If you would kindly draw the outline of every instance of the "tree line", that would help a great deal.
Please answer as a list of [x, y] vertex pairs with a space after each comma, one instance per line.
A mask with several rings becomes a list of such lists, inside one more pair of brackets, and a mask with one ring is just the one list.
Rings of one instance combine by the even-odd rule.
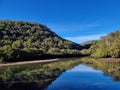
[[105, 36], [101, 37], [101, 39], [92, 44], [89, 49], [85, 49], [81, 51], [84, 55], [85, 54], [89, 55], [93, 57], [111, 57], [116, 58], [120, 57], [120, 30], [115, 31], [117, 32], [113, 32]]
[[82, 49], [82, 45], [81, 47], [80, 45], [70, 41], [64, 39], [59, 36], [54, 32], [49, 29], [49, 28], [44, 25], [34, 22], [17, 21], [5, 20], [0, 20], [0, 61], [9, 61], [7, 62], [23, 60], [39, 59], [59, 56], [70, 55], [76, 55], [80, 54], [80, 51], [78, 50]]

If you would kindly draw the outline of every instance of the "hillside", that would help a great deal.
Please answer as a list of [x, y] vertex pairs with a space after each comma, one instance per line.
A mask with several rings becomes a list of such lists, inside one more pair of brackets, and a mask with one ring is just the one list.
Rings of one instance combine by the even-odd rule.
[[48, 58], [53, 55], [65, 55], [80, 54], [78, 50], [79, 50], [83, 47], [80, 45], [70, 41], [66, 40], [62, 38], [52, 31], [47, 27], [44, 25], [32, 22], [16, 21], [5, 20], [1, 20], [0, 23], [0, 60], [3, 61], [12, 61], [25, 60], [38, 59], [45, 58], [49, 57]]
[[96, 42], [97, 44], [97, 40], [93, 40], [85, 42], [84, 42], [79, 45], [83, 46], [84, 49], [89, 49], [91, 45], [95, 44]]
[[101, 39], [97, 41], [98, 42], [94, 44], [90, 47], [91, 48], [87, 50], [87, 54], [88, 53], [93, 57], [116, 57], [114, 58], [120, 57], [120, 30], [119, 30], [115, 32], [113, 32], [111, 33], [106, 36], [101, 37]]

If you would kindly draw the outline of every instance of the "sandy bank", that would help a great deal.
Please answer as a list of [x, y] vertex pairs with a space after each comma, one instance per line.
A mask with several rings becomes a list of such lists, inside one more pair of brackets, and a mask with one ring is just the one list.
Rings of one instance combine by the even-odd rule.
[[59, 60], [61, 59], [56, 58], [58, 59], [51, 59], [45, 60], [41, 60], [29, 61], [18, 62], [8, 63], [0, 64], [0, 66], [15, 66], [19, 65], [32, 64], [41, 63], [50, 62], [54, 62]]

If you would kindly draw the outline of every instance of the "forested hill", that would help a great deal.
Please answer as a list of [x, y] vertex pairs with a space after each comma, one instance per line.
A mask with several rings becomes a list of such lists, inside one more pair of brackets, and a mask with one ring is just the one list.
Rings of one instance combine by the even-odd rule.
[[84, 42], [79, 45], [83, 46], [83, 48], [88, 49], [90, 48], [90, 46], [98, 42], [96, 41], [98, 40], [93, 40], [85, 42]]
[[120, 30], [119, 30], [115, 32], [113, 32], [111, 33], [106, 36], [101, 37], [101, 39], [96, 42], [98, 43], [94, 43], [90, 48], [91, 49], [86, 50], [82, 50], [85, 51], [83, 52], [89, 54], [93, 57], [117, 57], [115, 58], [120, 57]]
[[83, 47], [80, 45], [70, 41], [64, 39], [59, 36], [44, 25], [32, 22], [16, 21], [5, 20], [1, 20], [0, 23], [0, 60], [3, 61], [13, 61], [23, 59], [39, 59], [40, 57], [44, 57], [43, 55], [56, 55], [73, 54], [79, 54], [79, 50]]

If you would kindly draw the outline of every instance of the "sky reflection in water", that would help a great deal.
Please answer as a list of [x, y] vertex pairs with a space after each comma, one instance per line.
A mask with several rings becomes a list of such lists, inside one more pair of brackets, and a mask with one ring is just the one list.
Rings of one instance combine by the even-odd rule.
[[46, 90], [120, 90], [120, 82], [116, 82], [112, 81], [111, 77], [104, 76], [103, 72], [100, 70], [95, 70], [91, 67], [83, 65], [79, 65], [70, 70], [65, 71], [67, 72], [62, 73], [60, 77], [58, 77], [51, 85], [50, 84]]

